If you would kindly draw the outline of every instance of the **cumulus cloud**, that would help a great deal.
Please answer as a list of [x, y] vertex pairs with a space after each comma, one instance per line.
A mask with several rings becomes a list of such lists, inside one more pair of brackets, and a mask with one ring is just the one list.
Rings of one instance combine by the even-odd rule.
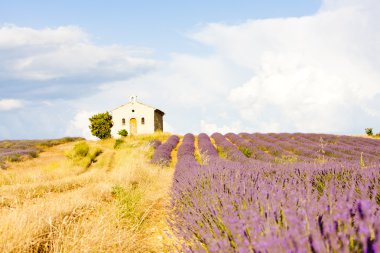
[[266, 131], [268, 127], [284, 131], [294, 131], [361, 132], [367, 123], [380, 122], [378, 110], [380, 91], [380, 33], [379, 29], [380, 21], [377, 17], [380, 7], [380, 2], [373, 0], [325, 0], [319, 12], [312, 16], [296, 18], [252, 20], [236, 25], [210, 24], [192, 36], [197, 40], [214, 48], [217, 54], [241, 67], [251, 70], [251, 79], [231, 89], [228, 98], [230, 102], [237, 110], [241, 118], [260, 131]]
[[42, 47], [66, 44], [78, 43], [79, 42], [88, 43], [89, 41], [88, 35], [84, 32], [78, 27], [73, 26], [69, 26], [54, 28], [49, 28], [38, 30], [32, 28], [26, 27], [19, 27], [14, 25], [8, 24], [10, 25], [3, 25], [0, 30], [1, 31], [0, 44], [0, 48], [6, 48], [10, 49], [14, 48], [18, 48], [21, 46], [33, 47], [33, 46], [38, 48]]
[[0, 60], [0, 87], [4, 96], [16, 93], [20, 96], [35, 98], [50, 97], [70, 98], [84, 95], [96, 91], [99, 84], [107, 81], [124, 80], [140, 75], [154, 69], [157, 64], [154, 60], [147, 58], [148, 50], [134, 49], [118, 45], [99, 46], [92, 42], [90, 36], [79, 27], [71, 26], [64, 26], [55, 28], [37, 29], [12, 25], [2, 25], [0, 29], [0, 52], [2, 56]]
[[15, 99], [0, 99], [0, 111], [8, 111], [21, 108], [25, 106], [24, 105], [23, 101]]
[[95, 114], [95, 112], [81, 111], [80, 111], [75, 114], [74, 118], [70, 121], [65, 133], [66, 136], [80, 136], [85, 138], [89, 140], [96, 140], [96, 137], [93, 136], [89, 128], [89, 123], [90, 125], [89, 119], [91, 116]]

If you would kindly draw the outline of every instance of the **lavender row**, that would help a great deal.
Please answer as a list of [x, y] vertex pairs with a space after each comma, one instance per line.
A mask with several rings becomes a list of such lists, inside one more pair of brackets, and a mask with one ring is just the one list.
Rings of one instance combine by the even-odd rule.
[[176, 147], [179, 141], [179, 137], [175, 135], [173, 135], [169, 137], [169, 138], [166, 142], [158, 146], [157, 149], [156, 149], [151, 162], [157, 164], [165, 165], [169, 165], [172, 159], [171, 154], [172, 150]]
[[218, 153], [216, 149], [212, 143], [208, 135], [204, 133], [202, 133], [198, 135], [198, 147], [199, 151], [202, 156], [213, 157], [219, 157]]
[[199, 164], [195, 158], [194, 154], [195, 150], [194, 142], [195, 138], [193, 134], [187, 133], [184, 137], [182, 142], [179, 148], [178, 149], [177, 156], [176, 173], [181, 172], [190, 168], [193, 169], [199, 166]]
[[[198, 145], [199, 151], [201, 156], [202, 164], [205, 165], [220, 167], [227, 167], [231, 168], [240, 167], [242, 166], [242, 163], [238, 161], [233, 161], [226, 159], [221, 158], [218, 153], [215, 147], [212, 143], [210, 138], [207, 134], [201, 133], [203, 134], [198, 135]], [[249, 165], [246, 163], [244, 163], [245, 166]]]
[[249, 142], [248, 140], [244, 139], [238, 135], [233, 133], [229, 133], [225, 135], [225, 136], [243, 152], [247, 153], [248, 155], [247, 156], [251, 158], [266, 161], [273, 161], [273, 157], [263, 151], [259, 147], [256, 143]]
[[238, 161], [246, 161], [247, 157], [234, 145], [225, 138], [222, 134], [218, 133], [215, 133], [211, 135], [220, 151], [220, 154], [226, 158], [231, 160]]
[[275, 143], [280, 147], [285, 150], [297, 156], [297, 160], [299, 161], [306, 162], [315, 162], [315, 160], [320, 158], [324, 156], [320, 153], [320, 149], [314, 147], [317, 147], [313, 144], [315, 143], [309, 141], [308, 144], [306, 141], [306, 143], [301, 140], [297, 139], [293, 136], [288, 134], [278, 134], [280, 135], [272, 136], [267, 136], [261, 135], [260, 138], [267, 138], [265, 139], [272, 138], [269, 140]]

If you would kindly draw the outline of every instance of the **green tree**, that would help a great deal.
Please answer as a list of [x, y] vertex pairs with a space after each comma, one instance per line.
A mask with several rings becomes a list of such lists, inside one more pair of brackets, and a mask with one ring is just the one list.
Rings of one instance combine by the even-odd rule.
[[373, 134], [373, 128], [366, 128], [365, 131], [368, 136], [372, 136]]
[[90, 122], [90, 126], [89, 127], [91, 131], [92, 134], [100, 139], [106, 139], [111, 137], [111, 129], [113, 125], [112, 117], [108, 112], [104, 113], [101, 113], [94, 115], [90, 118], [89, 117]]

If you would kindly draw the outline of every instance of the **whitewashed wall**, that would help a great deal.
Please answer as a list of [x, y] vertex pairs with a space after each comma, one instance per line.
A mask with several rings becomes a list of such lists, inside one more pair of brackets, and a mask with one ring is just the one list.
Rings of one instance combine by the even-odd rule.
[[[130, 135], [130, 118], [136, 118], [137, 124], [137, 134], [145, 134], [154, 133], [154, 108], [145, 105], [137, 102], [131, 102], [124, 105], [112, 111], [111, 112], [113, 119], [114, 124], [111, 134], [115, 137], [119, 137], [118, 132], [122, 129], [126, 129]], [[143, 126], [141, 123], [141, 118], [145, 117], [145, 123]], [[125, 118], [125, 125], [122, 125], [122, 119]], [[134, 110], [134, 112], [131, 111]]]

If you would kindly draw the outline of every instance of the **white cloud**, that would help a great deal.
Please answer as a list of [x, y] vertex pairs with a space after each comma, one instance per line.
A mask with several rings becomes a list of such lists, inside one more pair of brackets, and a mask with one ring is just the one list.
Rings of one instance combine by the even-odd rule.
[[89, 140], [96, 140], [96, 137], [93, 136], [89, 128], [90, 123], [89, 120], [90, 117], [96, 113], [93, 112], [85, 111], [81, 111], [76, 113], [74, 117], [70, 122], [66, 130], [65, 135], [68, 136], [83, 137]]
[[[269, 127], [281, 131], [311, 131], [344, 132], [361, 131], [367, 121], [380, 123], [377, 100], [380, 95], [380, 36], [378, 13], [380, 9], [380, 2], [375, 0], [352, 0], [348, 1], [334, 0], [325, 0], [319, 13], [312, 16], [297, 18], [254, 20], [237, 25], [210, 24], [194, 35], [195, 39], [214, 48], [219, 56], [251, 71], [251, 79], [231, 89], [228, 99], [238, 111], [242, 119], [248, 122], [258, 130], [262, 131]], [[362, 126], [355, 122], [358, 118], [364, 121]]]
[[74, 26], [66, 26], [55, 28], [47, 28], [39, 30], [34, 29], [29, 27], [20, 27], [10, 24], [9, 25], [5, 25], [0, 28], [0, 34], [3, 36], [0, 36], [0, 48], [18, 48], [21, 46], [38, 46], [57, 45], [79, 43], [88, 43], [89, 41], [88, 35], [84, 32], [78, 27]]
[[24, 105], [23, 101], [15, 99], [0, 99], [0, 111], [8, 111], [21, 108], [25, 106]]
[[64, 97], [71, 97], [76, 95], [72, 90], [73, 86], [84, 94], [88, 93], [102, 83], [107, 81], [124, 80], [152, 70], [157, 66], [157, 62], [147, 57], [151, 50], [135, 49], [119, 45], [100, 46], [91, 41], [90, 36], [79, 27], [71, 26], [64, 26], [55, 28], [37, 29], [12, 25], [0, 25], [0, 52], [2, 56], [0, 60], [0, 83], [3, 93], [12, 93], [23, 91], [26, 96], [38, 94], [47, 97], [52, 95]]

